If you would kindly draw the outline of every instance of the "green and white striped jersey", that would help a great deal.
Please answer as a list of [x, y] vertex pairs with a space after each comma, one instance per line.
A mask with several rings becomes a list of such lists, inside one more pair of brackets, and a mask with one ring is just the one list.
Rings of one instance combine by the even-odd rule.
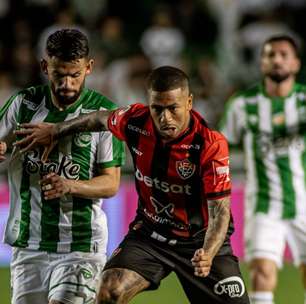
[[[61, 198], [48, 201], [44, 200], [39, 183], [40, 178], [48, 172], [54, 172], [68, 179], [81, 180], [87, 180], [97, 176], [100, 168], [104, 168], [122, 165], [125, 157], [123, 144], [108, 131], [104, 132], [81, 133], [62, 138], [51, 153], [47, 163], [41, 163], [42, 148], [38, 148], [22, 156], [17, 156], [18, 151], [13, 150], [8, 172], [10, 192], [10, 211], [5, 233], [5, 242], [13, 246], [52, 252], [62, 252], [81, 251], [86, 252], [105, 251], [107, 240], [107, 224], [105, 215], [101, 208], [102, 200], [78, 198], [67, 195]], [[10, 98], [0, 111], [0, 139], [10, 143], [14, 139], [13, 134], [19, 123], [32, 122], [50, 122], [54, 123], [69, 120], [85, 113], [101, 109], [116, 109], [115, 105], [105, 97], [94, 91], [85, 88], [76, 102], [65, 110], [61, 111], [52, 104], [49, 85], [28, 88]]]
[[258, 85], [232, 97], [228, 104], [223, 118], [221, 122], [221, 129], [231, 145], [242, 144], [245, 154], [247, 179], [246, 196], [246, 211], [248, 216], [258, 212], [269, 214], [273, 218], [291, 219], [300, 216], [306, 216], [306, 94], [306, 85], [295, 84], [290, 94], [285, 98], [267, 96], [262, 85]]

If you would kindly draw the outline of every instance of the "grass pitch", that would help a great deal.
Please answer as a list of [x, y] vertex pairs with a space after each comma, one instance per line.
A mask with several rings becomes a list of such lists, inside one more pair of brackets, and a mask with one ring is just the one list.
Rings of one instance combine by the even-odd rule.
[[[151, 291], [142, 293], [135, 297], [131, 304], [171, 304], [188, 304], [188, 301], [182, 289], [177, 280], [175, 275], [171, 275], [163, 281], [160, 287], [157, 291]], [[279, 282], [275, 297], [275, 302], [278, 304], [302, 304], [303, 300], [304, 292], [300, 278], [300, 274], [298, 270], [291, 265], [285, 264], [284, 268], [280, 271], [279, 278]], [[0, 268], [0, 304], [10, 304], [9, 272], [9, 268]], [[247, 286], [249, 285], [248, 272], [246, 266], [242, 264], [242, 270]]]

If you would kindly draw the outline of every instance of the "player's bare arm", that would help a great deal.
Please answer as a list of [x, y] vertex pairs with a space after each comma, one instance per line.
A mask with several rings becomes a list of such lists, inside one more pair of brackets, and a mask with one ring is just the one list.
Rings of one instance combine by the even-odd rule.
[[206, 232], [203, 248], [197, 250], [194, 255], [192, 259], [192, 263], [195, 269], [195, 275], [205, 277], [209, 274], [212, 261], [214, 257], [222, 245], [225, 239], [230, 219], [230, 196], [225, 198], [216, 200], [209, 200], [208, 205], [209, 221], [208, 228]]
[[0, 142], [0, 162], [4, 161], [6, 159], [5, 154], [7, 150], [7, 146], [5, 142], [1, 141]]
[[45, 148], [43, 153], [42, 160], [46, 160], [48, 155], [53, 148], [56, 144], [58, 138], [69, 135], [74, 133], [78, 133], [86, 131], [93, 131], [91, 132], [107, 130], [107, 120], [109, 116], [112, 111], [96, 111], [91, 113], [83, 115], [77, 118], [67, 121], [56, 124], [44, 123], [40, 123], [36, 124], [30, 123], [21, 124], [19, 129], [15, 131], [15, 135], [23, 136], [23, 138], [14, 144], [21, 149], [21, 153], [24, 153], [38, 146], [44, 146]]
[[60, 176], [55, 173], [50, 173], [44, 176], [40, 182], [44, 197], [47, 200], [49, 200], [61, 197], [67, 194], [74, 196], [86, 198], [108, 198], [114, 196], [117, 192], [119, 187], [120, 179], [120, 167], [112, 167], [100, 170], [100, 175], [93, 178], [89, 180], [70, 180]]
[[99, 304], [106, 303], [105, 299], [109, 303], [116, 303], [120, 304], [127, 303], [137, 294], [143, 290], [149, 287], [150, 283], [136, 272], [131, 270], [120, 268], [114, 268], [103, 271], [102, 280], [99, 294], [97, 303]]

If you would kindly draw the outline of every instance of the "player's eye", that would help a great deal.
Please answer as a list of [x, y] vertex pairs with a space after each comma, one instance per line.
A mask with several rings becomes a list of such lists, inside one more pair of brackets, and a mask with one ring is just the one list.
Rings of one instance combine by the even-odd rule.
[[73, 74], [72, 77], [72, 78], [76, 78], [80, 76], [82, 74], [78, 72], [78, 73]]
[[151, 108], [157, 113], [161, 113], [163, 109], [162, 107], [154, 106]]

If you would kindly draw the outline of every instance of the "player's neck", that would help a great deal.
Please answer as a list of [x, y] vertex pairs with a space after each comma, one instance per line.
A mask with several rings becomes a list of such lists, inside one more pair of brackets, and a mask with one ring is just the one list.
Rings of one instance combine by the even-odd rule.
[[73, 105], [78, 99], [76, 101], [66, 105], [59, 102], [58, 101], [54, 95], [52, 94], [54, 93], [51, 93], [51, 97], [53, 105], [60, 111], [64, 111]]
[[295, 80], [293, 77], [289, 77], [289, 78], [279, 83], [275, 82], [269, 78], [265, 78], [264, 80], [265, 90], [267, 95], [271, 97], [287, 97], [290, 93], [291, 92], [295, 82]]

